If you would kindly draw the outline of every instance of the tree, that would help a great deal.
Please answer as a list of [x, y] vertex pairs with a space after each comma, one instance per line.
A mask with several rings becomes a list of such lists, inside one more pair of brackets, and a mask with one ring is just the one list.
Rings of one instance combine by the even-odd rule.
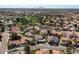
[[36, 25], [35, 24], [40, 22], [38, 17], [34, 16], [32, 16], [30, 20], [32, 25]]
[[15, 48], [16, 45], [14, 44], [10, 45], [8, 45], [8, 50], [11, 49]]
[[28, 20], [29, 19], [23, 18], [16, 18], [16, 19], [15, 23], [18, 24], [23, 25], [27, 25], [29, 23]]
[[29, 44], [26, 44], [24, 49], [25, 53], [26, 54], [30, 54], [31, 52]]
[[22, 25], [27, 25], [28, 24], [28, 20], [25, 18], [21, 18], [21, 21], [20, 21]]
[[1, 32], [4, 32], [4, 26], [2, 26]]
[[11, 37], [11, 40], [17, 40], [21, 39], [21, 36], [17, 35], [16, 33], [12, 33], [10, 37]]
[[72, 52], [71, 53], [72, 47], [72, 45], [70, 45], [66, 47], [66, 52], [67, 54], [71, 54]]
[[2, 41], [2, 35], [0, 35], [0, 41]]
[[30, 40], [30, 45], [33, 45], [31, 46], [36, 45], [35, 41], [33, 39], [31, 42]]

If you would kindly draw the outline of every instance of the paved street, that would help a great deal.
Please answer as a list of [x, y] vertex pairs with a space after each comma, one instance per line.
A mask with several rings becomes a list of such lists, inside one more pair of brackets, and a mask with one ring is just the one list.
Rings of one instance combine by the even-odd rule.
[[[18, 47], [20, 48], [16, 48], [9, 50], [8, 51], [9, 54], [15, 54], [24, 53], [24, 47]], [[14, 52], [12, 51], [17, 50]]]
[[3, 42], [0, 42], [1, 43], [0, 48], [0, 54], [4, 54], [7, 49], [7, 44], [9, 36], [8, 32], [4, 32], [2, 36], [3, 36], [2, 41]]
[[38, 48], [46, 49], [55, 50], [53, 49], [58, 50], [65, 50], [67, 48], [63, 46], [53, 46], [41, 44], [41, 45], [34, 46], [30, 49], [40, 49]]

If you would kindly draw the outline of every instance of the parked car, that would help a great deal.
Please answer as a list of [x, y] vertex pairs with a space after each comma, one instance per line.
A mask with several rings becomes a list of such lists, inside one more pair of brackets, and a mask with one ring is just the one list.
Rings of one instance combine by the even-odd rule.
[[42, 39], [38, 40], [37, 39], [37, 44], [45, 44], [46, 42], [46, 40]]

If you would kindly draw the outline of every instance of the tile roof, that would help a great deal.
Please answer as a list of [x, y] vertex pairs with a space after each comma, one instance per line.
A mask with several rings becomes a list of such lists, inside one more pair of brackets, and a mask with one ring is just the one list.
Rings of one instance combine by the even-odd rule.
[[9, 45], [13, 44], [17, 45], [21, 45], [22, 44], [27, 43], [26, 38], [24, 37], [19, 40], [9, 41]]

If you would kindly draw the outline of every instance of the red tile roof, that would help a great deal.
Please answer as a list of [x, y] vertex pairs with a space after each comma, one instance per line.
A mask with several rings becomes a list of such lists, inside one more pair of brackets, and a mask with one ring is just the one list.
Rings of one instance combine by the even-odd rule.
[[15, 40], [11, 41], [10, 39], [9, 44], [9, 45], [13, 44], [17, 45], [21, 45], [22, 44], [27, 43], [26, 38], [24, 37], [19, 40]]

